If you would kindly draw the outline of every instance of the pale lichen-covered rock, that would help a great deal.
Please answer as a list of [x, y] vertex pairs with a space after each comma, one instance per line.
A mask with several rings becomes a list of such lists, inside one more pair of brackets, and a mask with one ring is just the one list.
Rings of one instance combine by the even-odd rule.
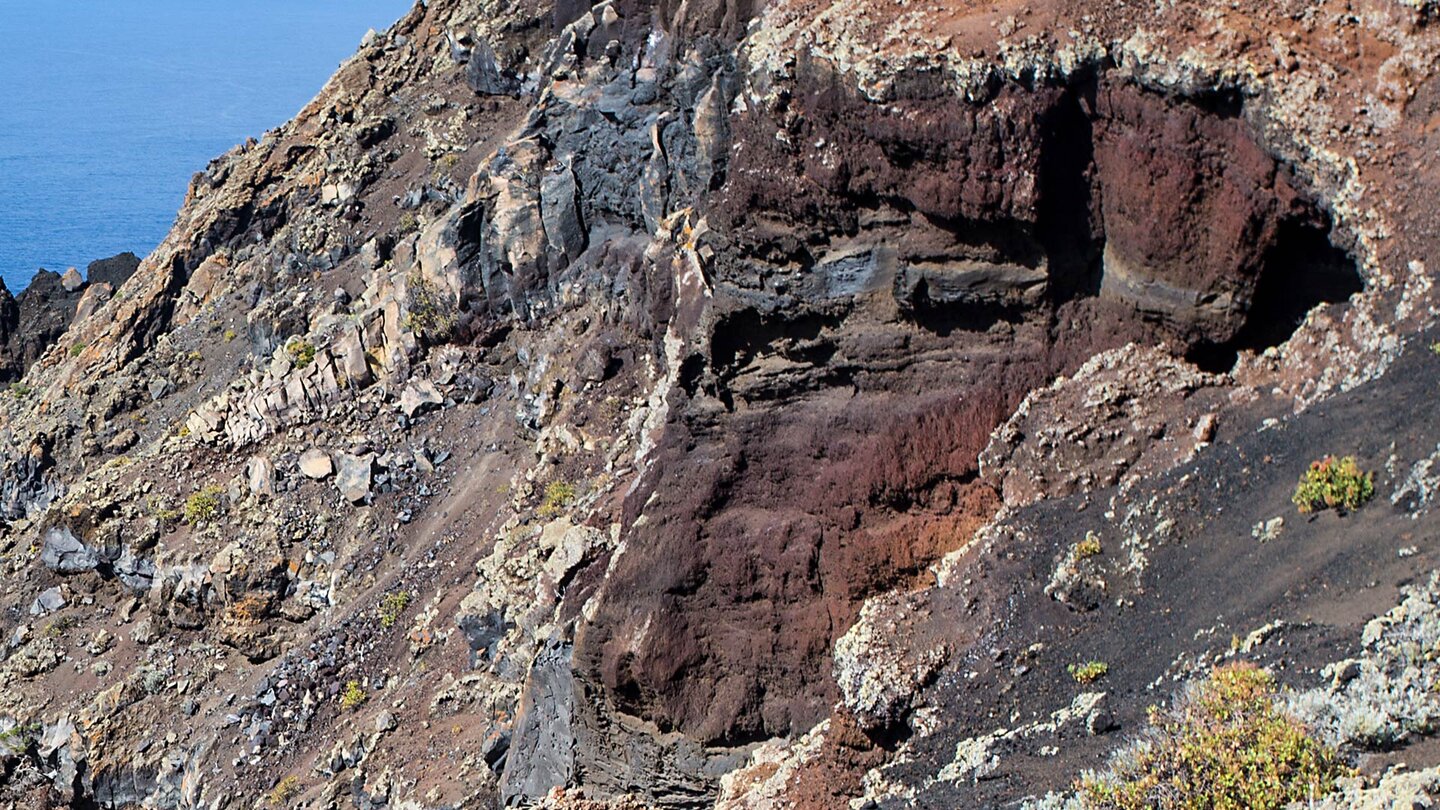
[[74, 267], [69, 267], [61, 277], [61, 284], [67, 292], [74, 292], [80, 289], [85, 284], [85, 280], [82, 274]]
[[1440, 698], [1433, 685], [1440, 681], [1440, 664], [1432, 652], [1440, 643], [1440, 573], [1434, 573], [1424, 583], [1407, 588], [1399, 605], [1365, 624], [1360, 655], [1327, 668], [1328, 686], [1294, 694], [1289, 704], [1323, 739], [1334, 745], [1371, 747], [1396, 745], [1415, 736], [1432, 733], [1440, 722]]
[[266, 456], [253, 456], [247, 463], [246, 467], [248, 488], [251, 494], [264, 497], [273, 496], [275, 492], [274, 484], [275, 478], [275, 471], [273, 463]]
[[301, 473], [308, 478], [315, 479], [325, 479], [334, 473], [334, 464], [330, 453], [322, 449], [311, 447], [301, 453], [298, 460], [298, 466]]
[[789, 806], [787, 798], [791, 780], [800, 769], [817, 757], [829, 731], [830, 720], [826, 720], [796, 740], [769, 740], [756, 747], [750, 754], [744, 765], [724, 775], [720, 782], [720, 792], [715, 804], [715, 810], [781, 810]]
[[1376, 779], [1367, 779], [1358, 776], [1342, 778], [1335, 793], [1308, 803], [1307, 807], [1316, 810], [1400, 810], [1404, 808], [1431, 808], [1440, 800], [1440, 766], [1411, 771], [1402, 767], [1388, 771]]
[[1211, 410], [1228, 395], [1223, 377], [1202, 371], [1160, 349], [1131, 344], [1089, 358], [1071, 377], [1064, 377], [1030, 393], [1006, 422], [997, 428], [980, 458], [981, 474], [1001, 491], [1009, 507], [1023, 506], [1047, 497], [1058, 497], [1112, 485], [1128, 475], [1151, 473], [1173, 466], [1191, 457], [1197, 448], [1213, 438], [1215, 417]]
[[883, 729], [901, 720], [912, 707], [918, 692], [949, 659], [950, 651], [942, 645], [916, 649], [907, 634], [906, 612], [908, 608], [904, 596], [892, 595], [867, 602], [855, 624], [834, 645], [834, 676], [840, 687], [846, 707], [864, 728]]
[[342, 497], [353, 504], [363, 503], [369, 498], [371, 491], [372, 466], [374, 461], [373, 454], [354, 455], [346, 453], [338, 453], [335, 457], [335, 485]]
[[407, 384], [400, 397], [400, 409], [409, 417], [413, 417], [416, 413], [429, 406], [437, 406], [443, 404], [444, 398], [430, 380], [417, 380]]
[[1077, 610], [1085, 611], [1095, 609], [1105, 600], [1107, 587], [1099, 557], [1104, 552], [1100, 538], [1091, 533], [1069, 545], [1057, 563], [1054, 571], [1044, 590], [1047, 595]]

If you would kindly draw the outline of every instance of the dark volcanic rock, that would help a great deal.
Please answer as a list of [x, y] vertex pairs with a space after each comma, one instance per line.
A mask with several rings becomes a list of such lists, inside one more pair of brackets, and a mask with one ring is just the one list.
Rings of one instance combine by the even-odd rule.
[[17, 379], [51, 345], [62, 335], [69, 324], [81, 293], [64, 290], [59, 273], [41, 269], [24, 291], [15, 299], [18, 315], [3, 354], [3, 373], [10, 379]]
[[86, 280], [89, 284], [106, 283], [116, 290], [135, 273], [141, 260], [132, 252], [124, 252], [112, 257], [91, 262], [87, 267]]
[[100, 564], [101, 558], [97, 551], [88, 547], [67, 528], [51, 528], [46, 534], [41, 553], [41, 562], [48, 568], [60, 574], [75, 574], [94, 570]]
[[513, 96], [518, 95], [521, 85], [521, 81], [511, 68], [500, 66], [495, 50], [487, 43], [480, 41], [470, 53], [466, 74], [466, 80], [472, 90], [481, 95], [494, 95]]
[[0, 343], [7, 346], [11, 344], [19, 325], [19, 308], [16, 300], [2, 280], [0, 280]]
[[532, 666], [516, 720], [514, 735], [507, 753], [501, 780], [501, 792], [509, 805], [521, 800], [535, 800], [544, 796], [552, 786], [567, 784], [575, 772], [575, 740], [572, 726], [575, 709], [575, 688], [570, 663], [571, 652], [567, 644], [550, 643], [542, 650]]
[[[0, 380], [17, 380], [66, 330], [76, 315], [77, 307], [85, 296], [87, 287], [83, 285], [68, 290], [60, 274], [43, 269], [38, 272], [24, 291], [13, 299], [0, 283]], [[105, 284], [117, 290], [137, 269], [140, 259], [128, 252], [89, 264], [86, 282], [91, 285]]]

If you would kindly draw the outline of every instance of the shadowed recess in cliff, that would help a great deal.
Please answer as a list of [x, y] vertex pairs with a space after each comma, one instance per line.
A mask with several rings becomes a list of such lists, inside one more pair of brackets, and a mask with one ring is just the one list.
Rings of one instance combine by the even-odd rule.
[[[776, 315], [765, 315], [750, 309], [741, 309], [717, 320], [711, 336], [711, 365], [719, 380], [728, 381], [747, 374], [764, 374], [764, 361], [810, 367], [817, 371], [819, 377], [796, 382], [806, 387], [839, 383], [845, 375], [844, 369], [831, 368], [830, 363], [837, 347], [825, 333], [840, 326], [841, 318], [813, 313], [792, 319]], [[746, 387], [741, 399], [771, 399], [795, 393], [797, 389], [778, 380], [773, 384]], [[735, 392], [729, 384], [721, 384], [717, 396], [732, 410], [735, 406]]]
[[1094, 75], [1080, 77], [1041, 119], [1041, 154], [1038, 177], [1041, 191], [1037, 209], [1036, 230], [1047, 259], [1050, 277], [1050, 297], [1056, 301], [1064, 301], [1078, 296], [1099, 294], [1102, 227], [1096, 212], [1093, 112], [1098, 85]]
[[1331, 242], [1329, 218], [1318, 215], [1314, 218], [1288, 220], [1280, 226], [1275, 241], [1265, 253], [1263, 266], [1241, 328], [1232, 340], [1217, 344], [1203, 343], [1192, 348], [1186, 358], [1206, 371], [1223, 372], [1232, 369], [1240, 351], [1262, 352], [1285, 342], [1303, 322], [1310, 311], [1323, 304], [1343, 303], [1364, 287], [1355, 259]]
[[1185, 348], [1188, 357], [1209, 370], [1229, 370], [1239, 349], [1259, 351], [1287, 340], [1309, 310], [1322, 302], [1342, 300], [1361, 286], [1354, 264], [1328, 241], [1329, 222], [1302, 182], [1259, 139], [1234, 98], [1212, 95], [1197, 99], [1168, 97], [1129, 84], [1102, 86], [1095, 112], [1095, 156], [1103, 230], [1101, 297], [1131, 305], [1144, 317], [1162, 324]]
[[1344, 301], [1364, 286], [1352, 258], [1330, 241], [1330, 219], [1283, 165], [1256, 138], [1244, 118], [1243, 101], [1232, 93], [1210, 93], [1179, 99], [1125, 83], [1108, 83], [1096, 75], [1080, 74], [1042, 117], [1035, 232], [1045, 249], [1050, 299], [1058, 304], [1075, 298], [1102, 295], [1129, 302], [1181, 342], [1187, 358], [1209, 372], [1229, 371], [1241, 350], [1259, 352], [1285, 342], [1316, 305]]

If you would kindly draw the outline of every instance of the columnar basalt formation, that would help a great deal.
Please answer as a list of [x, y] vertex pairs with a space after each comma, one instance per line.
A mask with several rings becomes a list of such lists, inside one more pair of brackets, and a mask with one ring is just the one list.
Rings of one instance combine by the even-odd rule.
[[[1410, 3], [1112, 6], [1062, 2], [902, 7], [883, 2], [499, 3], [433, 0], [367, 40], [295, 120], [218, 158], [194, 178], [174, 231], [111, 295], [86, 302], [3, 402], [4, 638], [0, 794], [18, 806], [295, 807], [952, 807], [1057, 802], [1164, 690], [1230, 649], [1293, 667], [1297, 687], [1347, 654], [1381, 656], [1359, 627], [1396, 601], [1363, 583], [1398, 582], [1438, 562], [1413, 535], [1428, 531], [1434, 442], [1420, 409], [1436, 373], [1423, 346], [1436, 314], [1426, 258], [1434, 243], [1434, 8]], [[1396, 496], [1371, 522], [1275, 521], [1297, 470], [1331, 445], [1356, 448]], [[1064, 665], [1104, 652], [1115, 675], [1095, 688], [1073, 689]], [[1379, 432], [1364, 432], [1367, 402], [1384, 410]], [[1263, 587], [1239, 573], [1278, 571]], [[1090, 532], [1101, 551], [1074, 552]]]

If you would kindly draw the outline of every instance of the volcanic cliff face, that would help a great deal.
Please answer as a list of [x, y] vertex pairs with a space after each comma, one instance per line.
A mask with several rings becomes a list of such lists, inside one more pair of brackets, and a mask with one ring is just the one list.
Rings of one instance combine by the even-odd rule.
[[[1404, 598], [1429, 605], [1429, 573], [1436, 364], [1424, 347], [1436, 313], [1427, 258], [1435, 243], [1436, 10], [1426, 3], [1231, 4], [954, 3], [920, 9], [884, 2], [499, 3], [433, 0], [366, 42], [294, 121], [217, 159], [194, 179], [174, 231], [108, 299], [84, 306], [3, 403], [4, 637], [0, 792], [15, 806], [132, 807], [690, 807], [1061, 806], [1081, 769], [1096, 767], [1177, 683], [1242, 650], [1305, 689], [1322, 687], [1335, 660], [1378, 672], [1398, 655], [1385, 633], [1360, 627]], [[1355, 515], [1274, 524], [1301, 469], [1324, 452], [1351, 453], [1381, 471], [1377, 504]], [[1420, 673], [1387, 705], [1395, 743], [1423, 733], [1433, 711]], [[1103, 654], [1114, 671], [1101, 688], [1077, 689], [1064, 665]], [[1318, 720], [1354, 757], [1370, 749], [1344, 722]], [[1093, 561], [1066, 551], [1090, 532], [1104, 551]], [[1426, 634], [1414, 606], [1384, 626]]]

